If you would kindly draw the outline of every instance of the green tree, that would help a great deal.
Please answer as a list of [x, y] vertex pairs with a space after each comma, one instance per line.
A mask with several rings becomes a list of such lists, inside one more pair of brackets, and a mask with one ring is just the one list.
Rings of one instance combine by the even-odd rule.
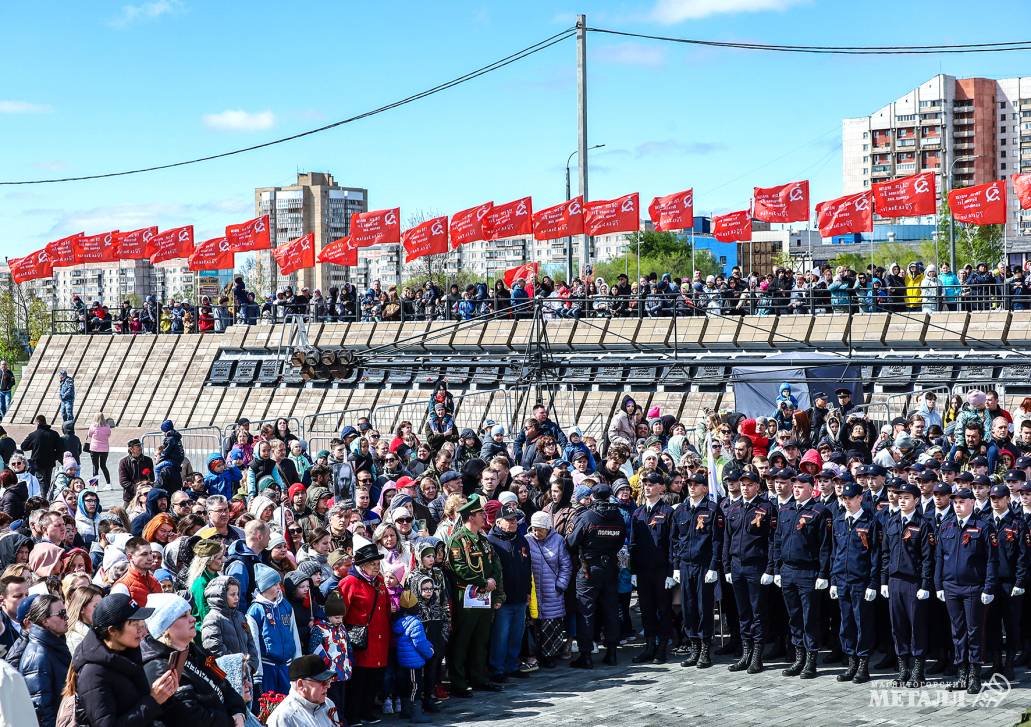
[[[979, 262], [987, 263], [991, 269], [1003, 258], [1003, 225], [979, 225], [954, 222], [954, 233], [956, 244], [956, 266], [962, 267], [968, 264], [976, 266]], [[950, 213], [946, 201], [943, 200], [938, 216], [938, 235], [943, 244], [940, 244], [942, 259], [948, 259], [948, 247], [950, 220]]]

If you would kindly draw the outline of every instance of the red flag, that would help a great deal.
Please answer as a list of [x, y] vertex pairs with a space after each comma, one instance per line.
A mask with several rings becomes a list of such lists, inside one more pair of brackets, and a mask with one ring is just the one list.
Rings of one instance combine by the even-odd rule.
[[314, 248], [314, 236], [312, 232], [295, 239], [284, 245], [277, 246], [272, 253], [279, 267], [279, 275], [287, 275], [301, 269], [313, 267], [315, 263]]
[[358, 248], [385, 243], [400, 243], [400, 235], [399, 208], [382, 210], [352, 214], [350, 232], [349, 236]]
[[76, 233], [76, 234], [48, 243], [45, 248], [47, 252], [53, 268], [74, 266], [76, 264], [75, 259], [76, 256], [75, 249], [84, 235], [84, 233]]
[[827, 238], [839, 235], [873, 230], [873, 192], [865, 191], [816, 204], [817, 224], [823, 237]]
[[684, 191], [660, 197], [655, 197], [649, 207], [650, 217], [657, 231], [663, 231], [689, 229], [693, 227], [693, 188]]
[[449, 251], [448, 220], [447, 216], [440, 216], [426, 221], [402, 233], [402, 243], [406, 252], [405, 261], [407, 263], [424, 256], [446, 253]]
[[534, 294], [534, 280], [539, 268], [539, 263], [533, 262], [522, 264], [506, 270], [503, 273], [503, 279], [506, 286], [511, 289], [515, 281], [521, 279], [524, 281], [527, 294], [532, 298]]
[[348, 235], [323, 246], [317, 257], [319, 263], [329, 263], [352, 267], [357, 266], [358, 262], [357, 248]]
[[752, 218], [773, 223], [784, 223], [800, 221], [807, 221], [809, 217], [809, 184], [808, 179], [770, 188], [754, 187]]
[[484, 227], [484, 220], [494, 206], [492, 201], [459, 212], [452, 215], [450, 223], [450, 233], [452, 250], [463, 244], [487, 239]]
[[639, 206], [639, 193], [632, 193], [615, 199], [590, 201], [584, 204], [584, 230], [586, 234], [591, 236], [621, 232], [636, 232], [640, 229]]
[[188, 259], [188, 266], [190, 270], [199, 271], [222, 270], [235, 268], [235, 256], [228, 240], [225, 236], [210, 239], [198, 245]]
[[8, 262], [13, 281], [17, 284], [32, 280], [50, 277], [54, 271], [49, 261], [49, 256], [46, 250], [42, 249], [20, 258], [10, 259]]
[[872, 185], [875, 210], [879, 216], [889, 218], [906, 217], [936, 214], [936, 178], [933, 172], [922, 173]]
[[950, 191], [948, 197], [949, 206], [955, 219], [962, 222], [982, 225], [993, 224], [1006, 224], [1006, 187], [1005, 180], [998, 180], [994, 182]]
[[533, 237], [538, 240], [546, 240], [562, 238], [583, 233], [583, 195], [533, 213]]
[[533, 222], [532, 199], [528, 196], [500, 205], [493, 206], [484, 218], [482, 226], [488, 240], [494, 240], [522, 235], [533, 235]]
[[233, 253], [270, 249], [271, 243], [269, 215], [264, 215], [243, 223], [228, 225], [225, 229], [225, 236]]
[[119, 232], [115, 234], [114, 246], [115, 250], [115, 258], [119, 260], [136, 260], [147, 259], [146, 248], [147, 244], [152, 237], [158, 233], [158, 228], [155, 226], [143, 228], [128, 232]]
[[75, 249], [75, 264], [106, 262], [112, 262], [118, 259], [115, 255], [115, 237], [119, 231], [114, 231], [95, 235], [83, 236]]
[[1031, 174], [1014, 174], [1012, 177], [1013, 186], [1019, 202], [1020, 209], [1031, 209]]
[[751, 217], [748, 210], [742, 210], [712, 217], [712, 234], [718, 241], [729, 243], [743, 241], [750, 241], [752, 233]]
[[168, 260], [180, 258], [188, 258], [194, 250], [193, 226], [189, 225], [164, 231], [153, 236], [148, 244], [148, 256], [152, 265]]

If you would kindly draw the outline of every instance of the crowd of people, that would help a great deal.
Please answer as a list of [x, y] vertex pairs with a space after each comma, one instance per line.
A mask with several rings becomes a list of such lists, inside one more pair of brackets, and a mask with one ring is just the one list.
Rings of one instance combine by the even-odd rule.
[[[21, 446], [0, 435], [0, 711], [55, 725], [353, 725], [378, 723], [386, 715], [427, 723], [448, 699], [466, 699], [562, 666], [585, 669], [618, 663], [620, 648], [644, 642], [631, 661], [707, 669], [718, 662], [742, 679], [782, 660], [784, 677], [814, 678], [822, 665], [835, 665], [837, 682], [861, 684], [885, 668], [899, 686], [922, 687], [930, 674], [952, 676], [952, 686], [978, 694], [983, 664], [1010, 678], [1031, 659], [1031, 630], [1024, 629], [1031, 548], [1031, 417], [1007, 413], [994, 392], [975, 391], [942, 405], [928, 392], [910, 415], [877, 425], [856, 407], [849, 388], [813, 393], [811, 407], [799, 407], [799, 392], [786, 382], [766, 415], [707, 411], [687, 422], [626, 397], [600, 441], [560, 424], [541, 402], [514, 433], [488, 420], [479, 431], [455, 426], [453, 397], [442, 380], [429, 398], [424, 425], [403, 420], [393, 432], [379, 432], [366, 417], [347, 425], [325, 450], [311, 452], [284, 419], [255, 431], [245, 418], [200, 467], [188, 460], [173, 421], [162, 423], [163, 440], [149, 455], [135, 439], [117, 466], [122, 502], [105, 507], [96, 480], [82, 480], [75, 451], [50, 455], [57, 442], [44, 419]], [[91, 424], [90, 442], [107, 441], [109, 424], [101, 413]]]
[[729, 274], [705, 275], [696, 270], [691, 278], [652, 273], [634, 282], [627, 273], [610, 282], [591, 273], [567, 281], [546, 276], [514, 280], [511, 289], [499, 278], [491, 289], [486, 282], [443, 288], [431, 280], [417, 286], [383, 286], [378, 279], [363, 291], [348, 282], [326, 291], [285, 287], [260, 299], [239, 276], [217, 296], [202, 296], [197, 304], [173, 299], [162, 305], [151, 295], [139, 309], [126, 300], [115, 313], [97, 299], [88, 306], [78, 295], [72, 295], [73, 321], [79, 332], [161, 333], [222, 332], [234, 323], [282, 322], [291, 313], [322, 322], [343, 321], [467, 320], [479, 316], [524, 317], [531, 315], [530, 300], [542, 299], [546, 318], [719, 315], [770, 315], [843, 313], [968, 311], [1031, 309], [1031, 260], [1021, 268], [1000, 263], [992, 270], [987, 263], [969, 264], [953, 272], [947, 262], [926, 264], [916, 261], [904, 267], [894, 263], [887, 268], [871, 265], [862, 270], [824, 265], [807, 272], [778, 267], [769, 274], [745, 273], [735, 265]]

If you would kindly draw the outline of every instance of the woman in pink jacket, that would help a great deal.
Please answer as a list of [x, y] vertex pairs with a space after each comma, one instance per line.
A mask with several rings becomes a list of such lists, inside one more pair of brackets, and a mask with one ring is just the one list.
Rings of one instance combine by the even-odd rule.
[[112, 430], [105, 415], [101, 412], [96, 415], [88, 430], [87, 439], [94, 475], [104, 472], [105, 484], [110, 484], [111, 479], [107, 464], [110, 447], [109, 441]]

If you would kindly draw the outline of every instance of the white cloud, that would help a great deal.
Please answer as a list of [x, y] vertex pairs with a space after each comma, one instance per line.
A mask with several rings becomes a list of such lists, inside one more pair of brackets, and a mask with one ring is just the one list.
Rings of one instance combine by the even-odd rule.
[[625, 65], [652, 67], [658, 67], [664, 65], [666, 60], [664, 50], [657, 46], [651, 46], [633, 42], [627, 42], [618, 44], [602, 46], [595, 51], [595, 56], [600, 61]]
[[667, 140], [654, 140], [645, 142], [634, 147], [634, 156], [638, 158], [650, 156], [685, 155], [706, 155], [721, 151], [727, 148], [725, 144], [717, 142], [684, 142], [671, 139]]
[[52, 111], [52, 107], [48, 105], [14, 100], [0, 100], [0, 114], [22, 114], [45, 113]]
[[658, 0], [651, 13], [651, 19], [664, 24], [673, 24], [688, 20], [694, 20], [720, 14], [730, 14], [747, 12], [782, 11], [807, 0]]
[[203, 120], [204, 124], [210, 128], [221, 130], [240, 131], [253, 131], [271, 128], [275, 123], [275, 115], [269, 110], [253, 113], [241, 110], [227, 110], [220, 113], [204, 115]]
[[181, 10], [181, 0], [154, 0], [150, 2], [122, 6], [120, 14], [107, 22], [110, 27], [121, 29], [129, 27], [138, 23], [153, 21], [163, 16], [173, 14]]

